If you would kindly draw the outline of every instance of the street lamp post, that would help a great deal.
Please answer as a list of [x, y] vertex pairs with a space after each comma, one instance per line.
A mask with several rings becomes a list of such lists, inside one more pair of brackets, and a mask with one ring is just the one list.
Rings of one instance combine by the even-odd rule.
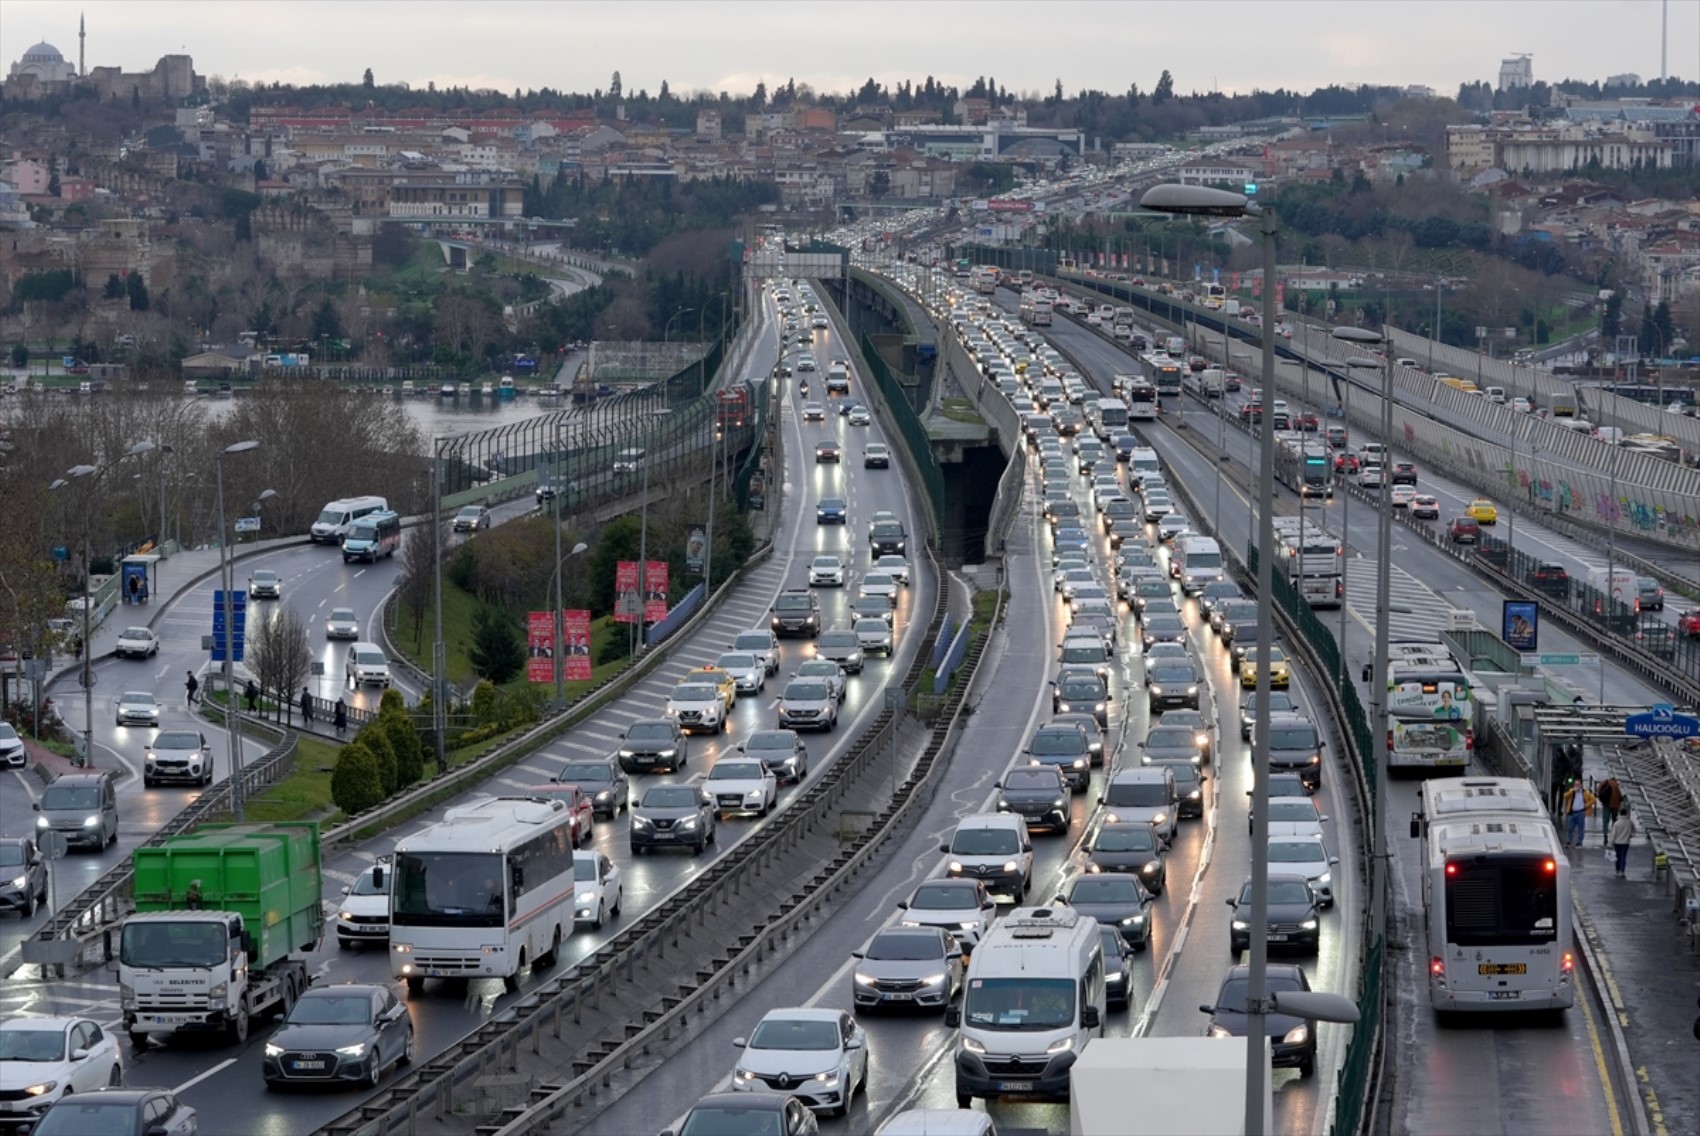
[[443, 628], [442, 574], [442, 503], [444, 480], [443, 455], [445, 444], [456, 442], [466, 436], [466, 430], [434, 438], [434, 477], [432, 525], [434, 576], [434, 623], [432, 707], [436, 757], [439, 776], [447, 771], [446, 745], [446, 657]]
[[689, 314], [692, 310], [681, 306], [668, 320], [664, 328], [664, 348], [670, 341], [670, 333], [673, 322], [683, 315]]
[[[233, 592], [233, 561], [230, 554], [223, 494], [222, 473], [224, 456], [248, 452], [261, 445], [256, 439], [232, 443], [215, 456], [216, 503], [218, 515], [224, 619], [223, 682], [226, 699], [225, 720], [227, 734], [231, 809], [233, 818], [240, 823], [243, 819], [242, 784], [240, 774], [239, 705], [232, 689], [235, 635]], [[260, 499], [275, 495], [274, 491], [268, 490]]]
[[577, 556], [587, 551], [588, 545], [579, 541], [564, 557], [561, 550], [561, 526], [558, 507], [554, 519], [555, 536], [554, 613], [552, 622], [554, 630], [554, 660], [555, 702], [558, 709], [564, 706], [564, 625], [564, 603], [563, 599], [564, 581], [564, 562], [566, 558]]
[[[638, 564], [638, 609], [633, 626], [631, 657], [636, 658], [641, 642], [647, 602], [647, 512], [649, 501], [649, 477], [651, 456], [646, 452], [642, 459], [643, 473], [640, 512], [640, 554]], [[668, 417], [672, 412], [670, 408], [662, 408], [654, 411], [654, 418]]]

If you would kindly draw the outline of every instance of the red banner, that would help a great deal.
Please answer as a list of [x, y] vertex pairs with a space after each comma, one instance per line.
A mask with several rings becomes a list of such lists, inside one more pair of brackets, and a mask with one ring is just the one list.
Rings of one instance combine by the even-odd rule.
[[615, 621], [625, 623], [638, 623], [643, 613], [643, 604], [639, 592], [639, 564], [634, 561], [618, 561], [616, 567], [615, 596]]
[[647, 623], [656, 623], [665, 619], [669, 611], [668, 595], [669, 591], [668, 576], [668, 563], [664, 561], [649, 561], [644, 580], [644, 618]]
[[553, 612], [529, 612], [528, 621], [527, 679], [533, 683], [550, 683], [554, 681], [554, 642]]
[[592, 677], [592, 647], [591, 614], [589, 610], [565, 610], [563, 614], [563, 627], [565, 679], [569, 681], [589, 681]]

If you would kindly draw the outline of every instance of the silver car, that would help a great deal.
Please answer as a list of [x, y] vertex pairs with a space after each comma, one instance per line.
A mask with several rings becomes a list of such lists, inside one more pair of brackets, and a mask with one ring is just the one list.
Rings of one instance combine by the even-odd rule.
[[848, 690], [848, 676], [840, 665], [829, 659], [814, 659], [799, 665], [794, 677], [820, 679], [827, 682], [837, 704], [842, 704], [845, 700]]
[[877, 932], [864, 951], [852, 954], [858, 961], [852, 976], [853, 1003], [857, 1009], [928, 1007], [942, 1010], [950, 1004], [963, 980], [963, 949], [952, 934], [941, 926], [885, 928]]
[[357, 640], [360, 636], [360, 622], [353, 608], [333, 608], [326, 620], [325, 628], [327, 639], [340, 640]]
[[894, 640], [892, 627], [884, 620], [877, 617], [856, 619], [853, 631], [864, 653], [878, 653], [890, 658], [894, 649]]
[[769, 675], [777, 673], [780, 663], [780, 648], [776, 637], [770, 629], [752, 629], [738, 634], [729, 649], [735, 651], [749, 651], [756, 655], [764, 664]]
[[119, 696], [116, 711], [116, 725], [122, 727], [135, 725], [157, 727], [160, 719], [159, 704], [156, 698], [152, 693], [144, 691], [127, 691]]
[[716, 666], [730, 674], [734, 680], [736, 692], [740, 694], [760, 692], [764, 689], [767, 672], [765, 661], [753, 652], [735, 651], [722, 654], [717, 658]]
[[846, 673], [853, 674], [862, 672], [865, 659], [865, 651], [860, 638], [854, 630], [836, 629], [821, 633], [815, 644], [815, 658], [830, 660], [838, 664]]
[[781, 728], [831, 730], [836, 726], [837, 701], [827, 680], [821, 678], [799, 677], [787, 684], [777, 706], [777, 725]]

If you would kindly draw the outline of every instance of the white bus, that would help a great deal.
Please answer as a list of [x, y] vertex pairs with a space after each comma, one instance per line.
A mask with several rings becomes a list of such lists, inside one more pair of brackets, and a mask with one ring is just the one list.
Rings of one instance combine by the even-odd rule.
[[393, 855], [391, 894], [391, 975], [406, 980], [409, 991], [420, 991], [426, 978], [501, 977], [511, 991], [525, 966], [553, 966], [561, 943], [574, 929], [573, 815], [561, 801], [522, 797], [484, 799], [448, 810], [442, 821], [398, 842]]
[[1023, 295], [1019, 303], [1018, 315], [1022, 322], [1031, 326], [1052, 326], [1053, 301], [1031, 293]]
[[1118, 398], [1099, 398], [1095, 405], [1093, 416], [1096, 431], [1106, 443], [1113, 442], [1114, 438], [1127, 432], [1130, 415], [1130, 409], [1127, 403]]
[[1502, 778], [1451, 778], [1430, 780], [1422, 787], [1421, 812], [1412, 817], [1411, 836], [1426, 841], [1422, 878], [1431, 1006], [1438, 1012], [1482, 1012], [1568, 1009], [1575, 1001], [1575, 963], [1569, 881], [1570, 865], [1537, 789], [1527, 781]]
[[1158, 417], [1159, 409], [1158, 391], [1154, 385], [1141, 380], [1128, 384], [1125, 390], [1125, 399], [1130, 420], [1154, 420]]

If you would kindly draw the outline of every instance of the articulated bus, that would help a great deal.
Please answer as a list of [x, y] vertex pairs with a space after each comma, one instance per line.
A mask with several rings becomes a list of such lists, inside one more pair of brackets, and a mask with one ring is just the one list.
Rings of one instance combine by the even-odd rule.
[[1570, 865], [1538, 789], [1525, 779], [1481, 777], [1432, 779], [1423, 784], [1420, 809], [1411, 819], [1411, 837], [1425, 841], [1422, 877], [1431, 1007], [1438, 1012], [1487, 1012], [1567, 1009], [1575, 1003], [1575, 963], [1569, 881]]
[[553, 966], [561, 943], [574, 930], [573, 816], [562, 801], [524, 797], [487, 798], [447, 810], [442, 821], [399, 841], [393, 854], [390, 945], [392, 976], [405, 979], [410, 992], [420, 991], [426, 978], [501, 977], [511, 991], [525, 965]]

